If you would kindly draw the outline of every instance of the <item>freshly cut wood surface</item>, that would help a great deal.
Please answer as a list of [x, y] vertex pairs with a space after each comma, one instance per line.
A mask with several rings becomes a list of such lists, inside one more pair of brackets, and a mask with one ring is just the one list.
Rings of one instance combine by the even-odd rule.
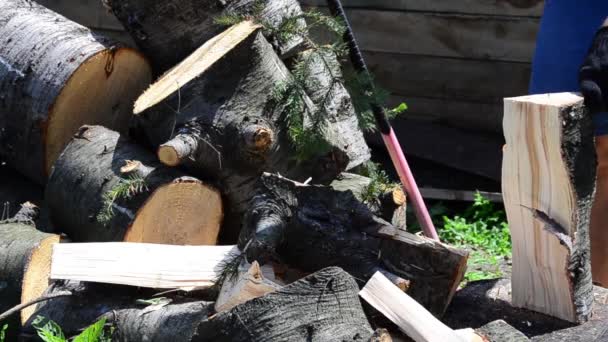
[[3, 116], [0, 122], [0, 156], [13, 167], [36, 182], [43, 184], [56, 158], [78, 128], [84, 124], [100, 124], [123, 132], [127, 130], [134, 100], [151, 81], [151, 69], [144, 57], [136, 51], [119, 45], [107, 39], [93, 35], [91, 31], [31, 1], [19, 0], [7, 0], [0, 3], [0, 35], [5, 40], [0, 47], [0, 90], [3, 100]]
[[[220, 192], [215, 188], [174, 168], [168, 168], [159, 163], [154, 154], [115, 132], [100, 126], [83, 126], [61, 154], [54, 166], [46, 188], [46, 195], [53, 223], [74, 242], [103, 242], [116, 241], [170, 244], [213, 245], [217, 243], [223, 216], [223, 206]], [[130, 196], [125, 197], [126, 191], [131, 192]]]
[[69, 244], [56, 245], [53, 250], [50, 279], [58, 279], [117, 284], [153, 288], [171, 288], [190, 289], [199, 287], [204, 288], [213, 286], [221, 271], [224, 264], [239, 253], [237, 246], [181, 246], [133, 243], [73, 243]]
[[[0, 313], [17, 304], [38, 298], [47, 288], [50, 270], [52, 246], [60, 241], [59, 235], [43, 233], [37, 230], [29, 223], [8, 220], [0, 222], [0, 282], [3, 286], [0, 292]], [[25, 322], [35, 309], [31, 307], [21, 311], [21, 322]]]
[[416, 301], [406, 294], [398, 289], [394, 284], [380, 273], [376, 273], [367, 283], [360, 293], [361, 297], [376, 309], [382, 313], [394, 323], [405, 333], [417, 342], [469, 342], [462, 338], [454, 331], [442, 323]]
[[[544, 0], [525, 0], [521, 1], [499, 0], [495, 1], [483, 0], [463, 0], [459, 1], [449, 0], [419, 1], [421, 0], [343, 0], [343, 6], [347, 8], [379, 9], [386, 10], [406, 11], [445, 12], [476, 14], [484, 14], [514, 16], [528, 16], [541, 17], [544, 3]], [[328, 2], [321, 0], [301, 0], [301, 4], [309, 6], [326, 6]]]
[[569, 93], [527, 96], [505, 99], [504, 129], [506, 142], [503, 164], [503, 195], [513, 243], [513, 264], [512, 283], [513, 305], [537, 311], [572, 322], [585, 322], [590, 316], [593, 299], [590, 263], [589, 228], [590, 213], [595, 186], [595, 157], [594, 138], [591, 117], [584, 109], [582, 97]]
[[134, 113], [138, 114], [150, 107], [160, 102], [197, 77], [253, 33], [262, 27], [250, 21], [244, 21], [230, 28], [209, 40], [175, 67], [168, 71], [159, 81], [154, 83], [139, 97], [135, 103]]
[[232, 308], [249, 300], [260, 297], [264, 295], [275, 291], [281, 288], [281, 286], [265, 278], [257, 261], [255, 261], [251, 264], [246, 263], [240, 266], [239, 274], [228, 280], [223, 284], [215, 304], [215, 309], [218, 313], [232, 309]]

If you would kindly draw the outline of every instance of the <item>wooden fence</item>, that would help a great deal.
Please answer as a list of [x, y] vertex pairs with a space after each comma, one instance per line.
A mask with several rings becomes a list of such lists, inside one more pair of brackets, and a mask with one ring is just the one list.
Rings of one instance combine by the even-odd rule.
[[[502, 98], [527, 94], [531, 61], [533, 55], [537, 30], [543, 8], [543, 0], [343, 0], [356, 35], [378, 84], [392, 93], [390, 104], [406, 102], [410, 108], [395, 125], [408, 153], [491, 178], [499, 179], [501, 152]], [[38, 1], [74, 20], [114, 37], [125, 38], [120, 25], [105, 9], [99, 0], [40, 0]], [[325, 0], [301, 0], [307, 8], [316, 7], [324, 11]]]

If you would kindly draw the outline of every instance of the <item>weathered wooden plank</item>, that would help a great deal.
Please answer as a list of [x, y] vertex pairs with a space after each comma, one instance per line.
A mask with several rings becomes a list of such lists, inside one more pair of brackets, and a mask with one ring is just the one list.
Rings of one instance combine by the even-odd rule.
[[[462, 0], [458, 1], [452, 0], [435, 0], [431, 1], [409, 0], [343, 0], [344, 7], [349, 8], [364, 8], [403, 11], [454, 12], [455, 13], [478, 14], [499, 15], [524, 16], [541, 17], [544, 5], [544, 0]], [[302, 5], [312, 6], [326, 6], [326, 0], [301, 0]]]
[[365, 51], [366, 61], [374, 76], [376, 83], [381, 87], [397, 94], [404, 94], [410, 97], [456, 98], [462, 101], [489, 102], [502, 103], [503, 98], [527, 94], [531, 70], [531, 64], [494, 61], [439, 57]]
[[354, 32], [363, 50], [395, 53], [505, 61], [528, 62], [532, 60], [539, 23], [539, 18], [477, 15], [441, 13], [386, 11], [354, 9], [348, 9], [347, 14], [353, 27]]
[[50, 9], [61, 14], [69, 19], [77, 22], [82, 25], [95, 28], [117, 30], [123, 30], [122, 26], [114, 16], [107, 10], [104, 7], [101, 0], [37, 0], [35, 1]]
[[502, 132], [502, 106], [501, 102], [489, 103], [475, 102], [463, 100], [456, 98], [441, 98], [411, 97], [403, 95], [393, 95], [388, 99], [387, 104], [390, 108], [402, 102], [408, 103], [408, 110], [401, 115], [399, 119], [394, 120], [395, 125], [399, 125], [402, 120], [410, 119], [431, 122], [477, 132], [493, 134]]
[[[406, 154], [433, 161], [453, 168], [499, 181], [501, 173], [502, 143], [501, 139], [465, 131], [455, 128], [443, 126], [428, 122], [403, 119], [394, 122], [393, 127]], [[377, 146], [382, 146], [380, 141], [371, 137], [372, 143]]]

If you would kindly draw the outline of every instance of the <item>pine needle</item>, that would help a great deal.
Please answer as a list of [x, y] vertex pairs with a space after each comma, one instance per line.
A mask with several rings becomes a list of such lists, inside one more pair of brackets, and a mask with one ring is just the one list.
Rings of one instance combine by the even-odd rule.
[[114, 209], [115, 201], [123, 199], [129, 199], [138, 194], [148, 190], [148, 188], [145, 179], [138, 175], [131, 175], [126, 179], [122, 179], [110, 190], [103, 195], [103, 207], [96, 217], [98, 222], [105, 224], [109, 223], [113, 218], [115, 214]]

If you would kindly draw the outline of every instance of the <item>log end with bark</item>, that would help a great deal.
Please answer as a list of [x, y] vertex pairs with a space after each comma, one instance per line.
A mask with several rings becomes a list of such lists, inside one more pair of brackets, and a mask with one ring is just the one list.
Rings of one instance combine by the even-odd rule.
[[[33, 228], [31, 219], [26, 218], [18, 213], [15, 218], [0, 222], [0, 283], [3, 287], [0, 291], [0, 313], [18, 304], [38, 298], [47, 289], [50, 272], [51, 262], [52, 246], [60, 241], [59, 235], [43, 233]], [[29, 307], [21, 312], [21, 322], [25, 322], [33, 312], [33, 308]]]
[[217, 241], [223, 216], [222, 198], [219, 191], [197, 179], [187, 176], [178, 170], [164, 167], [158, 162], [153, 154], [134, 144], [117, 133], [100, 126], [83, 126], [68, 145], [57, 161], [49, 178], [46, 193], [54, 223], [74, 241], [115, 241], [201, 245], [215, 245]]
[[261, 262], [279, 261], [306, 272], [312, 272], [325, 267], [340, 266], [363, 283], [378, 271], [391, 277], [393, 282], [402, 288], [434, 314], [440, 316], [444, 313], [464, 275], [468, 257], [468, 252], [402, 231], [374, 215], [366, 205], [357, 200], [352, 191], [337, 191], [329, 187], [304, 185], [276, 175], [265, 174], [260, 180], [246, 216], [239, 243], [249, 259]]
[[37, 182], [43, 183], [56, 159], [73, 134], [84, 124], [100, 124], [126, 133], [132, 113], [133, 101], [151, 81], [151, 69], [145, 58], [137, 51], [116, 44], [104, 38], [95, 35], [89, 30], [31, 1], [19, 0], [8, 0], [0, 4], [0, 35], [5, 41], [0, 48], [0, 57], [3, 62], [0, 68], [0, 100], [7, 118], [0, 123], [0, 153], [10, 165]]
[[584, 107], [582, 97], [569, 93], [527, 96], [505, 99], [504, 129], [506, 142], [503, 163], [503, 196], [513, 242], [513, 267], [512, 280], [514, 305], [537, 311], [572, 322], [586, 322], [592, 313], [593, 293], [590, 259], [589, 225], [595, 186], [596, 160], [592, 119]]

